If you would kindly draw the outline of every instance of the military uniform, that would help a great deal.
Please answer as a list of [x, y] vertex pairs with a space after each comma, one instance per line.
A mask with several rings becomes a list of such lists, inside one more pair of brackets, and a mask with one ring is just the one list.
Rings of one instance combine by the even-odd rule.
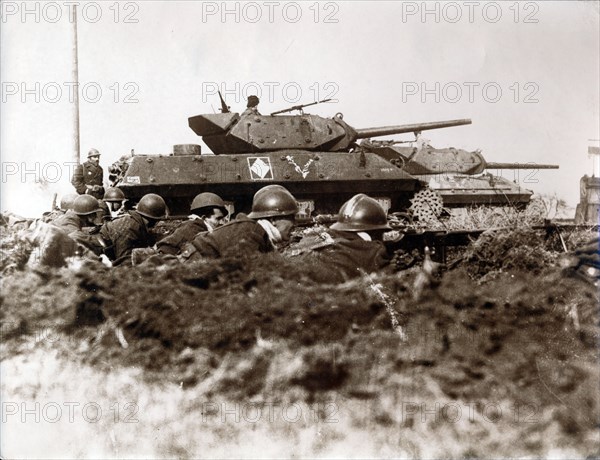
[[[90, 161], [86, 161], [75, 168], [72, 180], [71, 182], [78, 194], [86, 194], [88, 188], [85, 186], [98, 186], [102, 187], [103, 183], [103, 170], [100, 165], [96, 165]], [[99, 199], [104, 195], [104, 189], [93, 193], [88, 193]]]
[[134, 248], [153, 247], [154, 241], [142, 216], [137, 211], [130, 211], [128, 214], [111, 221], [105, 223], [100, 230], [100, 235], [107, 247], [106, 253], [109, 258], [114, 261], [113, 265], [118, 265], [122, 263], [131, 263], [130, 257]]
[[79, 216], [72, 210], [69, 210], [50, 224], [54, 226], [60, 228], [67, 234], [73, 233], [74, 232], [81, 231], [82, 227], [81, 221]]
[[97, 238], [83, 231], [81, 219], [73, 210], [69, 210], [60, 217], [49, 224], [53, 226], [59, 228], [73, 240], [91, 250], [98, 255], [102, 253], [102, 246]]
[[42, 221], [45, 223], [51, 223], [63, 216], [66, 212], [60, 209], [55, 209], [52, 211], [43, 213], [42, 217]]
[[259, 116], [261, 115], [258, 111], [259, 98], [255, 95], [251, 95], [248, 97], [247, 108], [241, 115], [241, 117], [244, 117], [250, 115], [255, 115]]
[[98, 200], [98, 203], [100, 210], [97, 214], [98, 218], [101, 222], [109, 221], [113, 219], [113, 217], [107, 204], [107, 203], [102, 200]]
[[243, 113], [242, 111], [241, 117], [244, 117], [250, 115], [260, 116], [262, 114], [258, 111], [257, 107], [248, 107]]
[[365, 272], [369, 273], [380, 270], [389, 264], [389, 258], [384, 244], [380, 241], [365, 241], [355, 232], [336, 231], [330, 229], [322, 236], [320, 241], [305, 248], [294, 260], [298, 260], [309, 267], [309, 276], [316, 281], [328, 283], [339, 283], [358, 276]]
[[190, 262], [207, 258], [217, 258], [229, 255], [243, 256], [257, 253], [265, 253], [273, 251], [274, 247], [270, 240], [268, 235], [264, 228], [254, 220], [240, 214], [235, 220], [215, 229], [212, 233], [205, 232], [196, 236], [190, 244], [185, 245], [182, 255], [185, 260]]
[[40, 263], [38, 264], [54, 267], [61, 267], [66, 265], [66, 259], [75, 256], [78, 250], [76, 241], [72, 238], [62, 229], [53, 225], [40, 222], [36, 224], [36, 228], [31, 231], [28, 237], [32, 243], [39, 247], [39, 251], [34, 251], [31, 256], [29, 263]]
[[193, 219], [182, 223], [173, 233], [160, 240], [157, 244], [157, 251], [162, 254], [175, 255], [179, 254], [183, 249], [186, 243], [190, 243], [200, 233], [208, 231], [208, 228], [202, 219]]

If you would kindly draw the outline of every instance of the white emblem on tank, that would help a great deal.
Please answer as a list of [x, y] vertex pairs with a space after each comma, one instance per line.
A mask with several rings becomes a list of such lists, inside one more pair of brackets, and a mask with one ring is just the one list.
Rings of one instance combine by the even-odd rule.
[[289, 164], [293, 165], [295, 171], [302, 175], [303, 178], [306, 178], [309, 173], [309, 169], [314, 160], [312, 159], [311, 159], [305, 164], [303, 168], [300, 168], [300, 166], [296, 164], [293, 157], [289, 155], [285, 157]]
[[273, 180], [273, 175], [269, 157], [250, 157], [247, 159], [252, 181], [253, 180]]

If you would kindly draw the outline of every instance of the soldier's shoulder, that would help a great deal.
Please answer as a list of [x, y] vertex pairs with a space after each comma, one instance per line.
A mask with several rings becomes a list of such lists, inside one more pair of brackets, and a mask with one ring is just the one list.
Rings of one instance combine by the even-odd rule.
[[198, 229], [198, 231], [204, 231], [208, 230], [207, 226], [206, 225], [202, 219], [191, 219], [181, 223], [177, 228], [178, 229], [194, 229], [194, 230]]
[[215, 230], [216, 231], [220, 229], [227, 229], [247, 227], [251, 227], [260, 226], [257, 222], [258, 221], [248, 218], [246, 214], [240, 213], [235, 219], [230, 221], [224, 225]]
[[128, 213], [123, 214], [118, 216], [106, 222], [104, 226], [108, 228], [121, 228], [125, 226], [133, 224], [134, 219], [132, 215]]

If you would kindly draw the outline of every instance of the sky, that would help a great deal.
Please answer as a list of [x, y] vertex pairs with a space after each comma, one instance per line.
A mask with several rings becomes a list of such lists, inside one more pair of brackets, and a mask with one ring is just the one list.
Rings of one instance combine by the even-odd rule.
[[[215, 89], [220, 88], [233, 111], [243, 111], [247, 94], [259, 94], [262, 114], [323, 98], [336, 100], [310, 108], [310, 113], [329, 116], [342, 112], [347, 123], [357, 128], [471, 117], [473, 125], [426, 132], [433, 146], [481, 150], [487, 161], [558, 164], [559, 170], [504, 171], [502, 175], [539, 194], [554, 195], [573, 206], [579, 201], [579, 178], [594, 171], [594, 163], [586, 151], [600, 139], [600, 2], [290, 2], [110, 1], [106, 2], [78, 2], [77, 17], [80, 95], [80, 153], [83, 159], [92, 146], [101, 152], [101, 165], [105, 168], [133, 148], [136, 153], [169, 154], [174, 144], [196, 143], [207, 149], [188, 126], [187, 117], [216, 111], [220, 105]], [[2, 164], [1, 209], [32, 217], [50, 208], [53, 194], [72, 192], [69, 182], [75, 156], [72, 92], [73, 26], [68, 2], [1, 2], [0, 73], [2, 84], [0, 151]], [[408, 139], [410, 135], [390, 137]]]

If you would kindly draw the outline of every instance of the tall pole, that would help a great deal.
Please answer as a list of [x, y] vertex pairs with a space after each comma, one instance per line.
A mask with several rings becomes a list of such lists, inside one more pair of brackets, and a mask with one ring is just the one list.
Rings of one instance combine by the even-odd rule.
[[80, 141], [79, 118], [79, 91], [78, 68], [78, 52], [77, 29], [77, 5], [73, 5], [71, 22], [73, 25], [73, 48], [72, 52], [73, 58], [72, 77], [75, 87], [73, 106], [73, 158], [76, 164], [80, 164]]

